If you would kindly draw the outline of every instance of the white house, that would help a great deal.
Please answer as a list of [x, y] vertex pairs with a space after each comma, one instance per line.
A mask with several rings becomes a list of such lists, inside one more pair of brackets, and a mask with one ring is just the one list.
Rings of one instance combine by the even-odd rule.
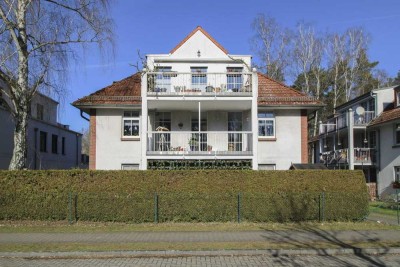
[[368, 184], [370, 188], [370, 194], [374, 197], [380, 197], [393, 192], [391, 184], [395, 179], [399, 180], [400, 172], [400, 121], [399, 96], [400, 86], [392, 86], [373, 90], [350, 101], [336, 108], [336, 113], [330, 117], [326, 122], [320, 122], [319, 135], [312, 139], [311, 143], [313, 150], [313, 162], [318, 163], [323, 163], [332, 168], [359, 169], [363, 170]]
[[89, 168], [94, 169], [120, 169], [181, 168], [189, 164], [196, 164], [200, 166], [224, 166], [232, 164], [254, 169], [289, 169], [291, 163], [307, 163], [307, 116], [322, 106], [320, 102], [251, 69], [251, 55], [231, 55], [201, 27], [197, 27], [168, 54], [147, 54], [147, 67], [142, 73], [137, 73], [78, 100], [72, 104], [90, 116], [90, 159]]
[[[64, 125], [57, 122], [57, 112], [58, 102], [42, 94], [37, 93], [32, 100], [27, 132], [27, 159], [26, 166], [30, 169], [65, 169], [81, 167], [81, 134], [77, 132], [70, 130], [68, 125]], [[12, 157], [14, 144], [13, 140], [14, 124], [12, 116], [8, 110], [0, 104], [0, 169], [8, 169], [9, 164]], [[6, 102], [5, 96], [0, 95]]]

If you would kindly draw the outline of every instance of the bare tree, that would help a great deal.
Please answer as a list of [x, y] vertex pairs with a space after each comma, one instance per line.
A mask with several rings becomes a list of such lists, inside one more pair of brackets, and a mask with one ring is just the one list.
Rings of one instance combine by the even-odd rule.
[[[323, 46], [323, 41], [321, 37], [316, 34], [312, 25], [302, 23], [298, 23], [297, 32], [294, 34], [292, 60], [294, 67], [294, 72], [296, 77], [302, 76], [303, 84], [299, 89], [308, 95], [313, 96], [319, 100], [322, 92], [321, 84], [322, 76], [324, 75], [323, 60], [324, 53]], [[318, 112], [314, 120], [313, 134], [315, 135], [317, 130]]]
[[289, 63], [289, 57], [290, 49], [289, 49], [291, 37], [291, 33], [286, 29], [282, 29], [281, 27], [274, 18], [266, 16], [263, 14], [259, 14], [252, 23], [252, 27], [255, 32], [255, 35], [252, 40], [252, 47], [259, 57], [261, 61], [260, 65], [258, 67], [266, 73], [269, 77], [279, 81], [284, 81], [285, 77], [286, 69]]
[[344, 62], [346, 62], [346, 66], [343, 73], [345, 96], [345, 101], [349, 101], [357, 95], [356, 88], [357, 90], [357, 80], [359, 76], [361, 69], [360, 59], [363, 55], [367, 49], [368, 37], [361, 28], [349, 28], [344, 35], [345, 39], [345, 55]]
[[3, 104], [11, 113], [15, 122], [14, 139], [14, 152], [8, 169], [24, 169], [26, 164], [26, 151], [27, 147], [26, 138], [31, 101], [37, 91], [57, 94], [65, 90], [64, 85], [69, 58], [76, 59], [76, 49], [84, 47], [91, 42], [101, 46], [112, 43], [112, 22], [108, 16], [108, 0], [35, 0], [2, 0], [0, 5], [0, 61], [0, 78], [6, 84], [0, 89], [3, 96]]
[[341, 87], [340, 83], [342, 79], [343, 70], [345, 66], [345, 47], [344, 36], [335, 33], [328, 36], [325, 43], [325, 52], [327, 56], [328, 62], [328, 69], [330, 70], [332, 82], [332, 97], [333, 109], [335, 109], [338, 104], [340, 98], [344, 96], [344, 92], [343, 87]]

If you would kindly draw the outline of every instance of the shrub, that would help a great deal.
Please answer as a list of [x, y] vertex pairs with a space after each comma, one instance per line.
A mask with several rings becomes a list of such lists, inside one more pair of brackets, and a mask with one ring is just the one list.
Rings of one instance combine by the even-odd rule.
[[[239, 213], [244, 221], [294, 221], [317, 220], [323, 217], [328, 220], [360, 220], [368, 214], [368, 193], [362, 171], [330, 171], [322, 170], [271, 171], [229, 170], [190, 170], [168, 171], [103, 171], [71, 170], [51, 171], [0, 171], [0, 219], [17, 219], [64, 220], [71, 216], [75, 219], [94, 221], [151, 222], [156, 218], [160, 221], [236, 221]], [[238, 201], [241, 207], [238, 212]]]

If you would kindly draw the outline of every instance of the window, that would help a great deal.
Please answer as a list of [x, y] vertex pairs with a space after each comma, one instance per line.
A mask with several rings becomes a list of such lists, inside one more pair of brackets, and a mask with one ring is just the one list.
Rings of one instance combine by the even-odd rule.
[[242, 75], [241, 73], [243, 69], [239, 67], [229, 67], [228, 66], [227, 71], [230, 74], [227, 74], [227, 90], [230, 91], [237, 92], [242, 88], [243, 80]]
[[395, 166], [394, 169], [394, 179], [396, 182], [400, 182], [400, 166]]
[[43, 120], [44, 116], [44, 106], [40, 104], [37, 104], [36, 109], [36, 118], [40, 120]]
[[276, 169], [276, 165], [274, 164], [258, 164], [258, 170], [274, 170]]
[[47, 133], [42, 131], [40, 131], [40, 152], [47, 152]]
[[395, 131], [394, 135], [395, 133], [394, 139], [395, 137], [395, 143], [396, 145], [400, 145], [400, 123], [398, 124], [396, 124], [395, 127]]
[[194, 90], [204, 91], [206, 86], [207, 86], [207, 67], [191, 67], [191, 74], [192, 72], [191, 78], [192, 82], [192, 86]]
[[[170, 73], [172, 71], [172, 67], [158, 67], [157, 66], [156, 71], [159, 72], [156, 76], [156, 84], [155, 88], [156, 92], [165, 92], [170, 91], [171, 87], [171, 74], [167, 74], [169, 71]], [[163, 73], [166, 72], [168, 72], [167, 73]]]
[[139, 137], [140, 133], [139, 132], [139, 112], [137, 111], [124, 111], [123, 120], [123, 137]]
[[139, 170], [139, 164], [121, 164], [121, 169], [124, 170]]
[[[207, 151], [207, 133], [203, 133], [207, 130], [207, 121], [206, 114], [202, 112], [201, 117], [201, 122], [200, 126], [201, 128], [200, 130], [202, 133], [192, 133], [191, 139], [189, 142], [190, 147], [191, 151]], [[198, 113], [194, 113], [192, 114], [191, 125], [191, 131], [194, 132], [198, 132], [199, 130], [199, 126]]]
[[243, 137], [241, 132], [243, 127], [242, 114], [241, 112], [228, 112], [228, 132], [232, 132], [228, 134], [228, 151], [242, 151], [242, 145]]
[[259, 112], [258, 115], [258, 136], [261, 137], [271, 137], [271, 138], [275, 137], [275, 120], [274, 113], [272, 112]]
[[65, 155], [66, 154], [65, 151], [65, 137], [62, 137], [62, 154]]
[[154, 145], [155, 151], [168, 151], [170, 147], [171, 137], [170, 133], [169, 132], [171, 129], [171, 113], [169, 112], [156, 112], [155, 115], [155, 125], [154, 130], [155, 128], [156, 133], [152, 134], [154, 135], [155, 144]]
[[396, 97], [397, 99], [396, 98], [397, 102], [397, 106], [400, 106], [400, 91], [399, 91], [397, 92], [396, 93]]
[[57, 154], [58, 152], [58, 136], [53, 134], [52, 137], [52, 153]]

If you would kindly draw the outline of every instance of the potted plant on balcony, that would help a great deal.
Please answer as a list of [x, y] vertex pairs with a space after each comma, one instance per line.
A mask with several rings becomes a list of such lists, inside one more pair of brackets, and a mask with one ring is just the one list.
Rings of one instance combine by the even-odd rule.
[[193, 137], [189, 138], [188, 143], [190, 147], [190, 151], [198, 151], [199, 149], [199, 143], [196, 137], [197, 136], [191, 136]]
[[395, 181], [392, 183], [392, 187], [395, 189], [400, 189], [400, 181]]

